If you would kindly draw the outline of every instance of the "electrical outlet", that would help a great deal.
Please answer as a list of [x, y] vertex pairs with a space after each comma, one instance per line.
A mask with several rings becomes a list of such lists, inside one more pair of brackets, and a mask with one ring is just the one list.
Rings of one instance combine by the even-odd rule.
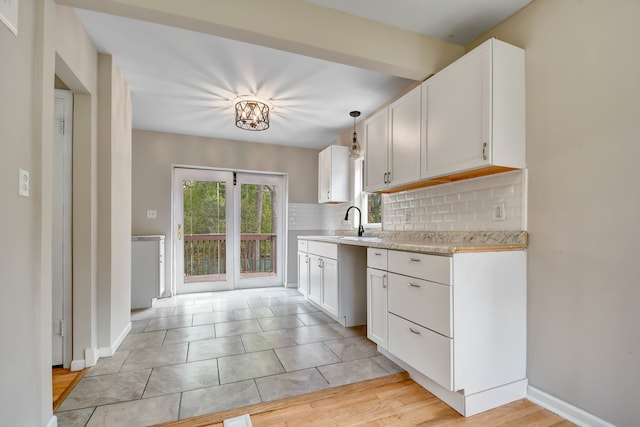
[[155, 210], [148, 210], [146, 211], [147, 219], [156, 219], [157, 217], [157, 211]]
[[498, 203], [493, 205], [493, 220], [496, 221], [504, 221], [506, 216], [505, 207], [504, 203]]

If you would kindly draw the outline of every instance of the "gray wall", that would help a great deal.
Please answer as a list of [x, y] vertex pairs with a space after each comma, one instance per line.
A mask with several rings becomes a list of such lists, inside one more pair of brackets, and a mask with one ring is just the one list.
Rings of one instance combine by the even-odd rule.
[[493, 36], [526, 49], [527, 137], [527, 163], [529, 171], [528, 328], [528, 376], [531, 385], [617, 425], [624, 426], [637, 425], [638, 384], [640, 380], [640, 285], [640, 264], [637, 259], [637, 239], [640, 234], [640, 190], [639, 145], [640, 125], [640, 56], [636, 53], [640, 36], [640, 2], [627, 0], [538, 0], [473, 44]]
[[[200, 137], [134, 130], [133, 135], [133, 155], [132, 226], [131, 231], [133, 235], [162, 234], [166, 235], [165, 246], [166, 260], [172, 260], [171, 205], [172, 165], [204, 166], [218, 168], [286, 173], [288, 177], [288, 202], [293, 203], [317, 203], [317, 189], [318, 151], [284, 146], [251, 143], [239, 141], [221, 140]], [[294, 246], [293, 251], [289, 251], [287, 274], [291, 283], [297, 282], [297, 268], [294, 253], [298, 246]], [[172, 273], [171, 262], [166, 262], [166, 278], [168, 289]], [[145, 218], [147, 209], [157, 210], [157, 219], [152, 220]], [[289, 233], [289, 245], [293, 242]]]

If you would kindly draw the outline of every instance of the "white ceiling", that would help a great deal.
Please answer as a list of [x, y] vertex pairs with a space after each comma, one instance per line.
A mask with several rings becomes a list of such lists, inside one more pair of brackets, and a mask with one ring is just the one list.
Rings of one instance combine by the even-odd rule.
[[[349, 111], [360, 110], [363, 118], [405, 90], [413, 81], [363, 69], [172, 27], [84, 10], [75, 9], [99, 52], [112, 54], [132, 92], [133, 126], [137, 129], [320, 149], [335, 141], [343, 131], [354, 126]], [[307, 0], [319, 5], [341, 10], [347, 13], [459, 44], [468, 42], [525, 6], [530, 0]], [[234, 126], [233, 101], [239, 95], [258, 95], [269, 100], [273, 105], [270, 129], [253, 133]]]

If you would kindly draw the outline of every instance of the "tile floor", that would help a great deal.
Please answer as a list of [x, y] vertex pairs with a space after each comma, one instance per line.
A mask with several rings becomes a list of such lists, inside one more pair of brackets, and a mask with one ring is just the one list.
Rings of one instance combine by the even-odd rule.
[[181, 419], [342, 385], [399, 372], [400, 368], [378, 353], [374, 344], [366, 338], [366, 327], [344, 328], [307, 301], [294, 289], [264, 288], [258, 289], [185, 295], [159, 300], [153, 308], [132, 311], [132, 330], [112, 357], [102, 358], [87, 373], [57, 410], [58, 426], [142, 426]]

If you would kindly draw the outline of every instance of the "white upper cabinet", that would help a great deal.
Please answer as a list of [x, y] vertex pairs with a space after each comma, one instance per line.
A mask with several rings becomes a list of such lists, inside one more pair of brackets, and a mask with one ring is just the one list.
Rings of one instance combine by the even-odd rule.
[[348, 148], [344, 146], [332, 145], [326, 148], [319, 153], [318, 182], [318, 203], [341, 203], [350, 201], [349, 192], [349, 184], [350, 180], [349, 171], [349, 161]]
[[426, 130], [426, 145], [422, 153], [421, 172], [423, 180], [476, 170], [485, 170], [480, 175], [514, 169], [525, 168], [525, 74], [524, 51], [519, 48], [491, 38], [423, 83], [423, 106], [425, 110], [423, 126]]
[[387, 107], [366, 120], [365, 125], [365, 191], [376, 191], [381, 190], [387, 187], [388, 165], [389, 127], [388, 118], [389, 116]]
[[423, 137], [421, 125], [422, 102], [421, 87], [418, 86], [383, 110], [374, 115], [365, 122], [365, 190], [370, 191], [378, 191], [401, 186], [420, 180], [421, 165], [420, 160], [420, 154]]

